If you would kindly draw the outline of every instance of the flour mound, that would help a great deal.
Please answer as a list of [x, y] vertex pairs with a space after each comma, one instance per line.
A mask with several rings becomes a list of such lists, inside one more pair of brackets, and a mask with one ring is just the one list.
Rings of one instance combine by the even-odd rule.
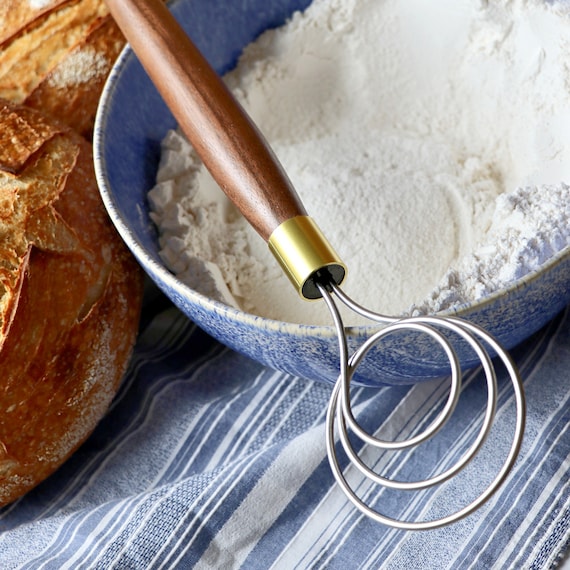
[[[361, 304], [387, 314], [434, 312], [481, 298], [532, 271], [569, 244], [570, 225], [568, 221], [570, 152], [570, 100], [566, 62], [568, 9], [536, 0], [482, 2], [447, 0], [426, 3], [422, 0], [315, 0], [304, 13], [296, 13], [285, 26], [267, 32], [245, 49], [236, 69], [225, 76], [225, 81], [259, 126], [283, 164], [306, 207], [348, 266], [348, 277], [342, 287]], [[166, 137], [156, 186], [149, 194], [153, 219], [160, 230], [161, 255], [169, 267], [192, 287], [209, 296], [261, 316], [298, 323], [330, 324], [324, 303], [306, 303], [298, 297], [267, 248], [212, 181], [183, 137], [174, 130]], [[350, 316], [349, 324], [359, 324], [358, 317]]]

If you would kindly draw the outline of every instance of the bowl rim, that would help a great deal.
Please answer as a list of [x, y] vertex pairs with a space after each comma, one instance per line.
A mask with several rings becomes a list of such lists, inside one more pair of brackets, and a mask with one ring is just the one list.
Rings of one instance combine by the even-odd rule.
[[[236, 323], [254, 327], [262, 330], [289, 334], [300, 337], [310, 337], [329, 338], [336, 337], [336, 330], [333, 325], [305, 324], [282, 321], [247, 312], [210, 298], [188, 286], [182, 281], [163, 264], [157, 262], [151, 254], [138, 241], [134, 230], [130, 228], [121, 214], [105, 166], [105, 126], [108, 119], [108, 112], [123, 69], [135, 55], [127, 43], [115, 63], [102, 91], [96, 115], [93, 139], [93, 154], [96, 178], [102, 200], [113, 223], [125, 243], [154, 281], [158, 278], [168, 288], [172, 290], [179, 296], [209, 312], [213, 312]], [[440, 311], [434, 314], [444, 317], [457, 317], [483, 309], [501, 298], [505, 298], [524, 287], [528, 287], [544, 273], [570, 256], [569, 244], [538, 267], [506, 286], [482, 298]], [[369, 335], [386, 325], [377, 323], [347, 326], [347, 335], [357, 338]], [[145, 205], [144, 212], [148, 214], [148, 209]]]

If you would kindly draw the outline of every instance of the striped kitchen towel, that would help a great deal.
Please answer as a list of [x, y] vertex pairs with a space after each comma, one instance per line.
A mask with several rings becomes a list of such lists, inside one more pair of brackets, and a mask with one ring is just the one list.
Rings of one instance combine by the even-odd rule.
[[[513, 352], [524, 378], [528, 401], [528, 424], [522, 453], [506, 485], [477, 513], [451, 526], [432, 531], [406, 532], [383, 527], [364, 517], [349, 504], [335, 484], [326, 459], [324, 419], [331, 386], [273, 371], [220, 345], [173, 308], [159, 293], [147, 300], [136, 351], [121, 388], [108, 413], [86, 444], [52, 477], [22, 499], [0, 511], [0, 569], [166, 569], [175, 568], [256, 569], [277, 568], [496, 569], [553, 568], [564, 551], [570, 536], [570, 317], [563, 314]], [[408, 518], [430, 518], [459, 505], [480, 491], [480, 482], [493, 476], [510, 444], [514, 405], [508, 383], [501, 377], [497, 425], [475, 462], [456, 480], [424, 495], [380, 490], [365, 483], [348, 467], [347, 476], [363, 496], [383, 512]], [[486, 392], [477, 371], [467, 378], [464, 394], [450, 424], [427, 446], [404, 456], [365, 453], [371, 461], [399, 478], [413, 478], [443, 468], [462, 453], [472, 433], [478, 429]], [[436, 380], [411, 387], [355, 388], [354, 399], [359, 419], [365, 427], [377, 428], [393, 437], [418, 430], [436, 411], [448, 384]]]

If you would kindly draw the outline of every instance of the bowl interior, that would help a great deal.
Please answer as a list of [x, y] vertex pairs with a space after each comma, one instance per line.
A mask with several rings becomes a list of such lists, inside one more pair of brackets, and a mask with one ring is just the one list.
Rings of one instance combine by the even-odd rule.
[[[337, 345], [333, 328], [291, 325], [249, 315], [202, 296], [184, 285], [166, 269], [159, 256], [157, 232], [148, 215], [147, 192], [153, 187], [160, 155], [160, 144], [167, 131], [177, 124], [131, 50], [127, 47], [114, 67], [102, 97], [95, 130], [94, 147], [96, 170], [103, 200], [118, 231], [150, 276], [178, 307], [219, 340], [263, 363], [291, 373], [329, 382], [335, 380], [338, 366]], [[246, 3], [237, 3], [225, 0], [175, 0], [168, 5], [185, 30], [217, 71], [223, 73], [233, 67], [242, 49], [266, 29], [280, 25], [296, 10], [305, 8], [311, 0], [251, 0]], [[481, 302], [471, 304], [449, 313], [467, 317], [490, 331], [509, 349], [528, 337], [555, 316], [570, 300], [570, 259], [567, 248], [543, 269], [527, 276], [505, 291], [500, 292]], [[372, 349], [359, 370], [356, 381], [363, 384], [403, 384], [440, 376], [448, 372], [447, 362], [431, 342], [420, 344], [410, 354], [409, 345], [415, 341], [403, 335]], [[372, 332], [372, 327], [361, 327], [352, 331], [350, 342], [356, 345]], [[468, 368], [476, 362], [472, 353], [459, 347], [460, 359]]]

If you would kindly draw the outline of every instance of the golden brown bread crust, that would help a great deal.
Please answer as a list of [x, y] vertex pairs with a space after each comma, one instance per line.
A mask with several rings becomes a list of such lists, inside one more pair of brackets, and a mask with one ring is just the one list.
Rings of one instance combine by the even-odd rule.
[[64, 118], [67, 124], [89, 139], [92, 134], [99, 99], [107, 78], [112, 66], [125, 44], [124, 37], [110, 16], [97, 20], [84, 39], [68, 52], [67, 56], [55, 66], [26, 98], [24, 104], [38, 109], [60, 119]]
[[[0, 201], [0, 349], [4, 341], [10, 325], [21, 284], [22, 273], [28, 262], [30, 244], [35, 242], [33, 233], [38, 224], [37, 219], [45, 216], [52, 210], [43, 208], [56, 199], [76, 161], [78, 149], [67, 137], [62, 136], [61, 129], [51, 126], [40, 114], [25, 108], [19, 109], [4, 103], [0, 108], [0, 122], [2, 135]], [[42, 146], [47, 148], [40, 153]]]
[[23, 107], [15, 111], [8, 105], [3, 105], [0, 109], [0, 117], [3, 127], [0, 133], [0, 169], [9, 173], [16, 174], [21, 170], [31, 156], [49, 139], [60, 130], [51, 121], [44, 117], [38, 116], [32, 121], [28, 120], [30, 114], [37, 115]]
[[3, 24], [0, 30], [0, 44], [16, 33], [16, 31], [24, 29], [43, 15], [47, 14], [59, 6], [75, 1], [73, 0], [44, 0], [40, 2], [33, 2], [25, 0], [3, 0], [0, 6], [0, 20]]
[[16, 103], [23, 103], [49, 114], [88, 138], [91, 136], [99, 97], [106, 79], [116, 58], [125, 44], [122, 34], [110, 17], [103, 0], [54, 0], [48, 4], [40, 3], [36, 9], [31, 8], [32, 4], [26, 0], [8, 0], [8, 5], [0, 8], [0, 97]]
[[0, 131], [24, 125], [27, 132], [41, 132], [40, 141], [23, 152], [16, 150], [15, 157], [5, 150], [0, 167], [0, 188], [3, 193], [0, 211], [0, 248], [2, 291], [0, 295], [0, 313], [3, 337], [0, 353], [0, 505], [13, 501], [51, 474], [86, 438], [105, 412], [125, 371], [136, 335], [142, 294], [142, 277], [138, 266], [110, 224], [97, 190], [93, 169], [91, 144], [70, 130], [56, 125], [48, 130], [44, 117], [37, 112], [0, 101]]

